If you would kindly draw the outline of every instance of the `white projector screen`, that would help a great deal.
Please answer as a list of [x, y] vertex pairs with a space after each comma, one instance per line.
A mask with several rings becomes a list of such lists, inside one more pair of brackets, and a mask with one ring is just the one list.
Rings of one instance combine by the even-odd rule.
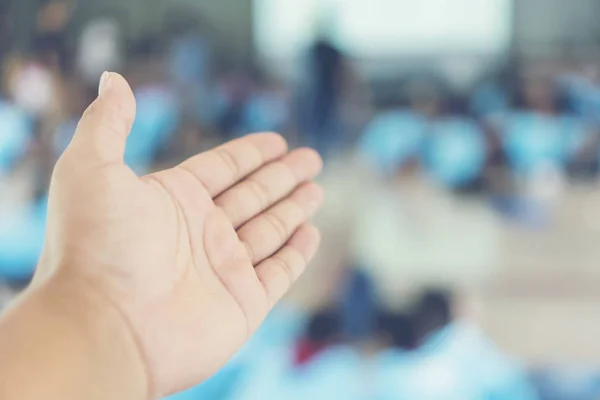
[[513, 0], [255, 0], [255, 39], [258, 52], [266, 57], [280, 59], [294, 57], [314, 38], [325, 16], [327, 29], [338, 45], [355, 57], [362, 58], [386, 58], [404, 56], [416, 56], [455, 53], [472, 53], [495, 54], [505, 51], [510, 44]]

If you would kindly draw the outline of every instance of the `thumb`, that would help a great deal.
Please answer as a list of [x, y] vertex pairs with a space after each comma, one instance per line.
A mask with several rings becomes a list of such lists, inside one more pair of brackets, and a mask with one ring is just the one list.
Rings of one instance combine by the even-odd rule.
[[89, 162], [103, 164], [123, 163], [126, 142], [133, 123], [135, 119], [136, 107], [135, 97], [127, 81], [119, 73], [105, 72], [101, 78], [99, 86], [99, 97], [88, 107], [79, 123], [75, 134], [66, 152], [71, 157], [77, 158], [79, 162]]

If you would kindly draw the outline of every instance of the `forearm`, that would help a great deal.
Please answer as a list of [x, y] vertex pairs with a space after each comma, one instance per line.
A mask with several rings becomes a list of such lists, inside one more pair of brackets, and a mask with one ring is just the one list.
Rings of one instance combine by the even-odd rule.
[[79, 399], [142, 400], [148, 398], [148, 387], [142, 361], [134, 339], [123, 325], [117, 310], [106, 306], [98, 297], [90, 293], [84, 294], [82, 289], [73, 290], [66, 285], [54, 280], [28, 292], [13, 306], [0, 316], [0, 398], [4, 400], [24, 400], [35, 399], [60, 400]]

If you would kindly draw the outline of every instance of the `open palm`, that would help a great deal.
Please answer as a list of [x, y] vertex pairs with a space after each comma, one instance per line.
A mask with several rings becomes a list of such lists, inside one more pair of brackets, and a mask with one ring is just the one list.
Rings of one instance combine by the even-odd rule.
[[256, 329], [271, 309], [300, 275], [318, 247], [319, 233], [307, 221], [319, 208], [323, 195], [319, 186], [310, 182], [321, 170], [321, 160], [313, 150], [303, 149], [288, 153], [284, 139], [274, 134], [251, 135], [194, 157], [174, 168], [138, 178], [123, 162], [126, 139], [135, 115], [135, 100], [125, 80], [117, 74], [111, 74], [99, 97], [86, 112], [71, 144], [57, 164], [51, 185], [47, 242], [34, 282], [38, 283], [57, 275], [64, 275], [118, 310], [138, 344], [147, 369], [154, 395], [165, 395], [200, 382], [221, 367]]

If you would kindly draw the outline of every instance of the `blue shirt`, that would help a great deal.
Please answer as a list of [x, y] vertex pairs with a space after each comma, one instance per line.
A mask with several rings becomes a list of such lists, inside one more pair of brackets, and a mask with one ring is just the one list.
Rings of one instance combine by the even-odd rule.
[[577, 140], [573, 138], [580, 135], [569, 132], [573, 125], [571, 119], [563, 117], [546, 116], [531, 112], [514, 113], [509, 119], [504, 135], [504, 147], [511, 166], [518, 175], [529, 175], [544, 166], [551, 166], [557, 168], [563, 168], [568, 160]]
[[445, 118], [432, 123], [429, 130], [424, 155], [424, 162], [428, 175], [438, 182], [445, 186], [454, 187], [468, 183], [479, 177], [483, 172], [486, 160], [486, 146], [484, 134], [479, 128], [474, 121], [461, 118]]
[[46, 224], [47, 204], [47, 199], [45, 198], [36, 203], [33, 203], [18, 213], [12, 213], [8, 215], [3, 215], [0, 219], [0, 278], [11, 280], [22, 280], [30, 278], [32, 276], [42, 251], [44, 241]]
[[377, 400], [402, 400], [406, 399], [433, 400], [480, 400], [484, 399], [505, 400], [538, 400], [535, 392], [528, 382], [527, 377], [519, 365], [501, 352], [475, 326], [465, 323], [456, 323], [431, 336], [422, 348], [413, 352], [389, 351], [381, 355], [377, 363], [380, 393]]
[[367, 127], [359, 144], [359, 154], [384, 175], [392, 175], [412, 157], [418, 156], [426, 128], [426, 122], [423, 117], [413, 112], [398, 110], [378, 114]]
[[13, 104], [0, 100], [0, 171], [5, 170], [9, 170], [15, 163], [25, 152], [33, 134], [33, 122], [26, 112]]

